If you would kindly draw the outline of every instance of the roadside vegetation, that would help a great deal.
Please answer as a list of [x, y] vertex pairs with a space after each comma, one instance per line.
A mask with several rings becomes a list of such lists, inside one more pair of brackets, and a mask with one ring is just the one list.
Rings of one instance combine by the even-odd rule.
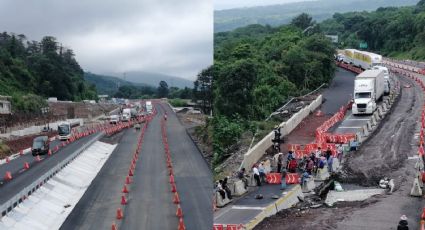
[[308, 14], [301, 14], [293, 19], [291, 24], [274, 27], [258, 25], [252, 25], [237, 29], [231, 32], [221, 32], [215, 34], [214, 55], [214, 79], [213, 90], [214, 100], [213, 121], [214, 131], [213, 136], [214, 156], [213, 167], [217, 166], [238, 150], [240, 144], [249, 145], [250, 141], [241, 140], [241, 136], [252, 137], [256, 131], [258, 140], [268, 133], [274, 125], [280, 123], [276, 120], [264, 121], [268, 116], [290, 98], [302, 95], [330, 81], [334, 74], [335, 66], [333, 61], [335, 48]]
[[339, 13], [334, 14], [332, 18], [324, 21], [320, 24], [320, 28], [327, 34], [338, 35], [340, 40], [340, 47], [354, 48], [358, 48], [361, 42], [367, 42], [368, 50], [375, 51], [383, 55], [392, 57], [406, 59], [425, 60], [425, 0], [420, 0], [416, 6], [396, 7], [383, 7], [371, 12], [353, 12], [341, 14]]
[[[17, 103], [12, 109], [28, 111], [39, 110], [36, 105], [42, 105], [34, 95], [38, 95], [44, 98], [51, 97], [56, 97], [60, 100], [72, 100], [79, 101], [85, 99], [97, 99], [97, 94], [94, 86], [86, 83], [83, 77], [83, 71], [75, 59], [74, 54], [72, 50], [64, 47], [52, 36], [46, 36], [40, 42], [27, 40], [24, 34], [17, 35], [4, 32], [0, 34], [0, 94], [12, 96], [13, 101]], [[28, 99], [39, 102], [29, 104]]]

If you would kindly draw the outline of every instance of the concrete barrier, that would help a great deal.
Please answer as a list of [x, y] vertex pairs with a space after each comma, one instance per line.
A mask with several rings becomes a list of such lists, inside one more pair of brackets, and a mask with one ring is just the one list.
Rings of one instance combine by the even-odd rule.
[[242, 180], [238, 180], [234, 182], [233, 187], [233, 192], [232, 190], [233, 195], [238, 196], [240, 196], [247, 192], [247, 189], [245, 189], [245, 186], [243, 181]]
[[299, 202], [298, 197], [298, 196], [303, 197], [302, 189], [301, 189], [300, 185], [297, 185], [286, 193], [284, 196], [280, 198], [275, 202], [271, 204], [265, 208], [256, 216], [247, 223], [244, 227], [245, 230], [249, 230], [254, 229], [254, 227], [267, 217], [274, 215], [278, 212], [284, 209], [287, 209]]
[[[288, 135], [293, 130], [299, 125], [302, 120], [306, 118], [309, 114], [318, 108], [322, 103], [322, 95], [319, 95], [316, 99], [307, 106], [299, 111], [295, 114], [287, 121], [280, 124], [282, 136]], [[244, 167], [248, 169], [252, 167], [252, 165], [259, 161], [265, 152], [272, 144], [271, 139], [275, 136], [272, 130], [268, 135], [267, 135], [245, 154], [244, 153], [244, 158], [240, 168]]]
[[364, 200], [371, 197], [375, 195], [383, 194], [387, 191], [384, 189], [362, 189], [358, 190], [354, 190], [338, 192], [336, 191], [329, 191], [326, 198], [325, 203], [329, 206], [333, 206], [333, 204], [339, 201], [359, 201]]
[[302, 192], [304, 193], [308, 193], [312, 191], [315, 187], [315, 185], [314, 178], [311, 177], [307, 179], [306, 183], [302, 184]]
[[315, 181], [323, 181], [327, 180], [330, 176], [330, 174], [329, 174], [327, 165], [325, 165], [324, 168], [318, 169], [317, 172], [316, 176], [314, 178]]
[[227, 204], [231, 202], [230, 198], [229, 200], [226, 193], [225, 195], [225, 199], [223, 199], [219, 192], [214, 193], [217, 195], [215, 196], [217, 203], [216, 201], [217, 207], [223, 207]]

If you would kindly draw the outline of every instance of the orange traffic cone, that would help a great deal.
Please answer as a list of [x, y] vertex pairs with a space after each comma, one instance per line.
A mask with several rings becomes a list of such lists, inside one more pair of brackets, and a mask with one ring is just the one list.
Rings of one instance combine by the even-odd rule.
[[179, 204], [180, 202], [179, 196], [177, 192], [174, 193], [174, 197], [173, 201], [175, 204]]
[[183, 215], [182, 210], [180, 205], [178, 203], [177, 208], [176, 216], [180, 218], [184, 216]]
[[37, 154], [36, 161], [38, 162], [42, 161], [41, 160], [40, 156], [38, 155]]
[[121, 220], [123, 217], [123, 212], [121, 208], [119, 208], [118, 207], [117, 212], [116, 218], [119, 220]]
[[48, 151], [48, 155], [51, 156], [52, 155], [52, 151], [49, 149]]
[[171, 186], [171, 190], [174, 194], [176, 191], [176, 187], [175, 183], [172, 183]]
[[125, 183], [127, 184], [131, 184], [131, 180], [130, 176], [127, 176], [126, 179]]
[[112, 228], [110, 229], [114, 230], [118, 230], [118, 229], [115, 222], [112, 223]]
[[121, 205], [126, 205], [127, 203], [127, 201], [124, 195], [122, 195], [121, 200]]
[[169, 181], [171, 184], [174, 183], [175, 183], [174, 177], [171, 173]]
[[124, 185], [122, 192], [125, 193], [129, 193], [129, 191], [126, 185]]
[[133, 176], [134, 174], [133, 175], [133, 170], [131, 169], [129, 169], [129, 176]]
[[421, 215], [421, 219], [424, 220], [425, 220], [425, 208], [423, 208], [423, 211]]
[[24, 165], [24, 169], [29, 169], [30, 167], [28, 162], [25, 162]]
[[186, 229], [183, 221], [183, 218], [180, 217], [179, 220], [178, 230], [185, 230]]
[[169, 175], [173, 175], [173, 169], [171, 168], [169, 168]]
[[324, 115], [322, 111], [320, 110], [318, 110], [315, 115], [318, 116], [323, 116]]
[[7, 180], [12, 180], [12, 175], [10, 171], [7, 171], [5, 174], [5, 175], [4, 179]]
[[9, 163], [10, 161], [9, 157], [6, 157], [6, 163]]

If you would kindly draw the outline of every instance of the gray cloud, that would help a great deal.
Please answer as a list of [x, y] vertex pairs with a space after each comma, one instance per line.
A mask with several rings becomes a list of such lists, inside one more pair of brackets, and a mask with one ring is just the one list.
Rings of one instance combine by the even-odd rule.
[[56, 36], [63, 45], [73, 49], [80, 64], [85, 70], [97, 73], [104, 73], [132, 71], [140, 71], [155, 72], [193, 79], [200, 70], [212, 64], [213, 16], [212, 0], [159, 0], [92, 0], [88, 1], [50, 0], [33, 1], [19, 0], [1, 0], [0, 5], [0, 30], [26, 35], [30, 40], [39, 40], [46, 35]]
[[219, 10], [235, 8], [249, 7], [256, 6], [261, 6], [278, 4], [282, 4], [294, 2], [309, 1], [317, 1], [315, 0], [214, 0], [214, 8], [215, 10]]

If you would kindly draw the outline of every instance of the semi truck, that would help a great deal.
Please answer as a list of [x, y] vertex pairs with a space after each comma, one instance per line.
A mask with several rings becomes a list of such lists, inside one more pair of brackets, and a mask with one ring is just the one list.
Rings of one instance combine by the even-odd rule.
[[375, 69], [371, 70], [367, 70], [356, 76], [354, 84], [354, 88], [352, 110], [353, 115], [364, 114], [372, 114], [376, 110], [377, 106], [377, 101], [383, 96], [384, 92], [385, 82], [384, 75], [384, 71], [380, 69]]
[[390, 86], [389, 71], [387, 67], [381, 66], [374, 66], [373, 69], [379, 69], [384, 71], [384, 77], [385, 81], [384, 88], [384, 95], [388, 95], [390, 92]]
[[124, 110], [123, 108], [122, 117], [122, 121], [130, 121], [131, 117], [131, 109], [129, 108], [125, 108]]
[[150, 101], [146, 101], [145, 105], [146, 103], [146, 111], [148, 114], [152, 113], [152, 102]]
[[382, 57], [381, 55], [365, 51], [362, 51], [354, 49], [344, 49], [339, 55], [339, 59], [348, 64], [350, 64], [360, 68], [365, 69], [363, 70], [370, 69], [376, 65], [382, 65]]

